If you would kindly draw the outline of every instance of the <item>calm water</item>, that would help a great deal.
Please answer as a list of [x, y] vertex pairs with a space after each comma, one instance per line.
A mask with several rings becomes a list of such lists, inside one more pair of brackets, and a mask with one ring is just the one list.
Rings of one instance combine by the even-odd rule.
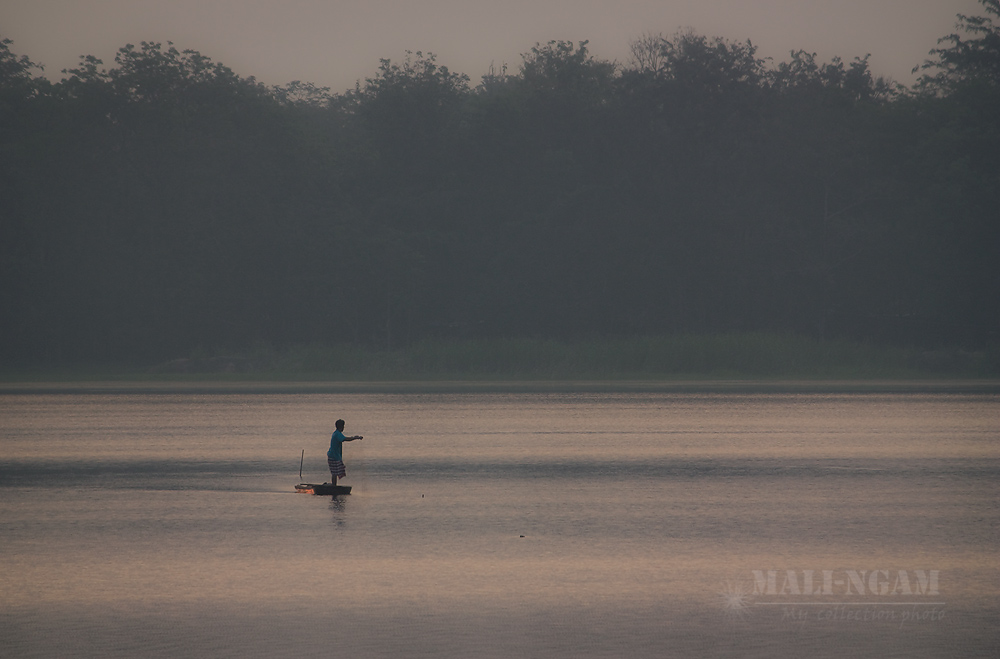
[[[33, 395], [0, 395], [0, 657], [668, 657], [997, 656], [1000, 643], [1000, 397], [988, 394], [752, 395], [705, 394]], [[366, 440], [345, 445], [350, 497], [331, 498], [294, 493], [304, 449], [303, 481], [326, 481], [325, 448], [338, 416]]]

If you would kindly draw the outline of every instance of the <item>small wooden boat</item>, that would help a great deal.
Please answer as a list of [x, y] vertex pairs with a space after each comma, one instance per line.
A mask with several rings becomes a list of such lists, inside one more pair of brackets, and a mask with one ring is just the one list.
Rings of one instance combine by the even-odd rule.
[[329, 483], [317, 484], [303, 483], [295, 486], [295, 490], [300, 493], [311, 493], [317, 495], [350, 495], [352, 488], [351, 486], [335, 485]]

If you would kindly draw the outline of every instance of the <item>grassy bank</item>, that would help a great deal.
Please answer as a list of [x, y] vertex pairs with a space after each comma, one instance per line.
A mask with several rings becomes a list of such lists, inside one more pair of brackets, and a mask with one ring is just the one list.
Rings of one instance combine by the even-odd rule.
[[128, 380], [133, 381], [210, 380], [321, 381], [512, 380], [651, 380], [772, 379], [846, 380], [945, 378], [994, 378], [1000, 376], [1000, 349], [972, 352], [955, 349], [932, 351], [837, 341], [821, 341], [802, 337], [752, 333], [703, 336], [687, 335], [568, 342], [534, 339], [501, 339], [448, 342], [421, 342], [403, 349], [388, 351], [349, 346], [303, 345], [280, 349], [261, 344], [244, 351], [201, 351], [190, 356], [154, 365], [79, 365], [68, 368], [45, 368], [3, 372], [4, 381]]

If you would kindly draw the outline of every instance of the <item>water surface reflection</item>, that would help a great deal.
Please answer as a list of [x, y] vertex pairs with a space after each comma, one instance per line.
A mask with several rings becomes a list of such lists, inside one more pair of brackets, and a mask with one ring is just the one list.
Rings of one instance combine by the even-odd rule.
[[[325, 656], [489, 657], [832, 656], [994, 656], [998, 641], [998, 530], [1000, 526], [1000, 405], [993, 395], [822, 395], [546, 394], [186, 395], [0, 395], [0, 554], [0, 640], [13, 656], [170, 656], [267, 657], [320, 652]], [[345, 448], [351, 497], [329, 498], [294, 493], [301, 450], [306, 450], [304, 479], [324, 479], [326, 441], [337, 417], [367, 438]], [[877, 593], [881, 572], [936, 573], [937, 592]], [[830, 575], [831, 593], [790, 592], [788, 574]], [[927, 617], [930, 602], [944, 602], [939, 618]], [[776, 592], [768, 592], [766, 576], [775, 572]]]

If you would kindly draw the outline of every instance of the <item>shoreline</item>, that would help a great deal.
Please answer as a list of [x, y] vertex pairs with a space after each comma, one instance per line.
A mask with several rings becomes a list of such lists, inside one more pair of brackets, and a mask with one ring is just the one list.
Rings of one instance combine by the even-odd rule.
[[0, 382], [0, 395], [69, 394], [329, 394], [516, 393], [713, 393], [727, 394], [780, 393], [851, 394], [888, 393], [1000, 394], [1000, 379], [828, 380], [795, 379], [615, 380], [419, 380], [371, 381], [247, 380], [243, 381], [213, 380], [134, 381], [122, 380]]

